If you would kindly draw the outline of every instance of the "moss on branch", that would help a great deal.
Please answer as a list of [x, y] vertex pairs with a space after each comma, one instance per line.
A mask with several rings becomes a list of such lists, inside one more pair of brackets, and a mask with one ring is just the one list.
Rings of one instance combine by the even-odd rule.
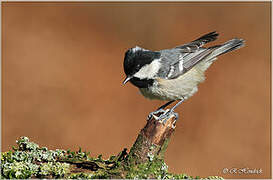
[[[97, 157], [91, 157], [89, 152], [84, 152], [80, 149], [75, 152], [68, 150], [49, 150], [45, 147], [39, 147], [39, 145], [31, 141], [26, 137], [22, 137], [17, 141], [17, 147], [13, 147], [13, 150], [1, 153], [1, 179], [16, 179], [39, 178], [67, 178], [74, 179], [85, 178], [89, 179], [110, 178], [126, 178], [130, 179], [137, 178], [155, 178], [160, 179], [164, 178], [169, 179], [192, 179], [193, 177], [183, 174], [173, 174], [168, 172], [168, 167], [163, 159], [159, 159], [151, 157], [147, 162], [132, 166], [127, 162], [128, 155], [125, 149], [116, 156], [112, 156], [106, 160], [102, 159], [101, 155]], [[208, 177], [208, 179], [219, 179], [219, 177]]]
[[[140, 132], [134, 144], [129, 153], [127, 153], [127, 149], [122, 150], [118, 155], [112, 156], [108, 159], [103, 159], [101, 154], [97, 157], [91, 157], [89, 152], [83, 152], [80, 147], [79, 150], [75, 152], [68, 150], [62, 150], [58, 149], [54, 150], [49, 150], [45, 147], [39, 147], [39, 145], [33, 142], [29, 141], [29, 138], [23, 137], [16, 141], [17, 145], [10, 151], [1, 153], [1, 179], [16, 179], [39, 178], [55, 179], [55, 178], [78, 179], [108, 179], [112, 178], [119, 179], [123, 178], [130, 179], [148, 179], [201, 179], [198, 177], [194, 177], [183, 174], [173, 174], [168, 171], [168, 167], [164, 161], [164, 155], [168, 145], [171, 136], [175, 128], [175, 117], [171, 116], [164, 123], [153, 118], [149, 120], [145, 126]], [[213, 176], [204, 179], [221, 179], [221, 177]]]

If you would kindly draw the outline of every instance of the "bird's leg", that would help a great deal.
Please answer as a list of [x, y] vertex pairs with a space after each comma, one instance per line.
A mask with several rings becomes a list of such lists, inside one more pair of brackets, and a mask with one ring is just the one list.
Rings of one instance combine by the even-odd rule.
[[152, 117], [161, 112], [165, 113], [164, 107], [165, 108], [166, 107], [175, 101], [176, 100], [171, 100], [173, 101], [170, 101], [163, 105], [159, 107], [156, 111], [152, 112], [148, 115], [147, 120], [150, 120]]
[[184, 103], [184, 97], [183, 99], [179, 101], [176, 105], [175, 105], [169, 110], [173, 112], [175, 108], [177, 108], [183, 101]]
[[168, 118], [169, 120], [170, 116], [174, 115], [177, 121], [178, 117], [178, 114], [176, 113], [174, 113], [174, 109], [178, 107], [184, 100], [184, 98], [182, 99], [175, 105], [170, 109], [167, 109], [164, 113], [159, 116], [158, 120], [161, 121], [164, 119], [163, 123], [167, 123], [166, 122]]
[[157, 110], [163, 109], [174, 102], [175, 102], [175, 100], [171, 100], [173, 101], [170, 101], [163, 105], [158, 108]]

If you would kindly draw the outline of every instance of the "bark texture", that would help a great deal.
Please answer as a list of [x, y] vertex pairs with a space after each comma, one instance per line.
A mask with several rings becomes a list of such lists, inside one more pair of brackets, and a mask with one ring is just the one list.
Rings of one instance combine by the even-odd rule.
[[133, 146], [130, 150], [129, 156], [131, 159], [131, 163], [137, 164], [142, 163], [149, 161], [150, 161], [155, 158], [161, 159], [163, 160], [166, 149], [171, 136], [175, 129], [175, 124], [176, 120], [175, 116], [172, 116], [168, 119], [167, 119], [165, 123], [159, 121], [154, 118], [148, 120], [145, 126], [140, 132]]

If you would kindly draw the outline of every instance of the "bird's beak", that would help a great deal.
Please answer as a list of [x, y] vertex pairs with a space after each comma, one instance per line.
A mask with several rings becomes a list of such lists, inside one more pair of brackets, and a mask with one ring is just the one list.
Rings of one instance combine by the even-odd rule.
[[126, 78], [123, 82], [123, 84], [125, 84], [133, 77], [130, 76], [126, 77]]

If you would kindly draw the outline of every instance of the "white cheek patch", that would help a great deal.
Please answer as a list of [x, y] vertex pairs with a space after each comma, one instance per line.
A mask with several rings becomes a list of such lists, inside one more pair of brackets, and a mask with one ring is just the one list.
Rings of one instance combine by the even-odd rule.
[[148, 64], [142, 67], [138, 72], [134, 74], [134, 77], [136, 77], [140, 79], [144, 79], [146, 78], [151, 79], [155, 77], [155, 76], [158, 72], [161, 66], [160, 59], [156, 59], [150, 64]]

